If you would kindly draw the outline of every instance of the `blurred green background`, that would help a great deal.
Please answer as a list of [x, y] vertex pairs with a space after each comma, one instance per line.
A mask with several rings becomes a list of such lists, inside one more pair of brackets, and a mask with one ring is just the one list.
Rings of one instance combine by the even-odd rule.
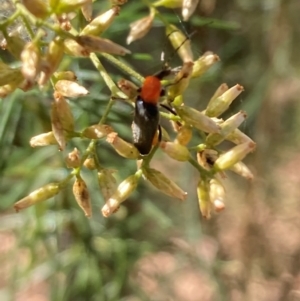
[[[300, 28], [299, 24], [300, 0], [240, 0], [232, 1], [200, 0], [196, 12], [186, 24], [181, 24], [175, 15], [181, 11], [161, 10], [163, 15], [178, 26], [182, 26], [189, 32], [195, 31], [192, 42], [195, 57], [209, 50], [219, 54], [221, 61], [202, 77], [193, 81], [185, 95], [186, 103], [198, 109], [204, 109], [210, 97], [222, 82], [231, 86], [239, 83], [246, 89], [228, 110], [228, 117], [241, 109], [248, 111], [248, 119], [240, 128], [257, 142], [257, 151], [246, 159], [256, 178], [250, 183], [229, 172], [226, 181], [226, 210], [205, 221], [200, 216], [195, 188], [198, 180], [197, 172], [191, 166], [168, 159], [159, 151], [151, 164], [174, 180], [189, 193], [187, 201], [182, 203], [167, 197], [143, 182], [117, 214], [105, 220], [99, 212], [104, 203], [99, 192], [95, 174], [88, 172], [83, 174], [91, 193], [94, 215], [90, 220], [86, 219], [74, 200], [70, 187], [51, 200], [16, 214], [12, 208], [13, 204], [33, 190], [49, 182], [64, 178], [67, 174], [63, 161], [65, 154], [60, 153], [55, 146], [31, 149], [28, 143], [31, 137], [51, 129], [49, 114], [51, 91], [18, 91], [0, 102], [0, 194], [0, 300], [33, 301], [59, 300], [86, 301], [118, 300], [127, 301], [239, 301], [300, 301], [300, 178], [298, 170], [300, 166], [299, 136], [300, 110]], [[108, 90], [88, 59], [65, 58], [63, 67], [74, 71], [81, 83], [90, 90], [89, 96], [71, 101], [78, 129], [98, 122], [109, 97]], [[121, 59], [143, 75], [151, 74], [161, 69], [160, 55], [163, 50], [167, 56], [172, 54], [161, 23], [157, 22], [146, 37], [133, 43], [128, 47], [134, 54]], [[122, 7], [120, 15], [105, 36], [124, 46], [130, 22], [146, 15], [147, 11], [142, 1], [130, 1]], [[101, 143], [98, 148], [100, 160], [107, 167], [118, 170], [118, 181], [135, 172], [136, 163], [119, 157], [108, 145]], [[132, 118], [132, 108], [118, 101], [108, 119], [124, 139], [131, 140], [130, 126]], [[127, 76], [100, 57], [112, 77], [116, 80]], [[67, 148], [77, 147], [82, 151], [87, 147], [88, 141], [75, 140]], [[105, 9], [100, 0], [94, 3], [95, 14]], [[175, 67], [181, 63], [175, 57], [170, 64]], [[10, 14], [7, 10], [1, 10], [2, 18]], [[0, 55], [7, 61], [6, 53], [2, 50]]]

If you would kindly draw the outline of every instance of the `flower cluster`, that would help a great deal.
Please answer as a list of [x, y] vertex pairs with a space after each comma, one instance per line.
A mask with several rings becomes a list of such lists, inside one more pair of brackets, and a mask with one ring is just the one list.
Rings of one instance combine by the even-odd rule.
[[[101, 36], [110, 26], [125, 7], [126, 0], [110, 1], [111, 8], [92, 19], [93, 5], [91, 0], [29, 0], [15, 1], [16, 11], [8, 20], [0, 24], [0, 28], [4, 37], [1, 46], [11, 52], [21, 63], [21, 68], [13, 68], [0, 61], [0, 96], [5, 97], [19, 87], [25, 91], [37, 86], [43, 87], [51, 82], [53, 93], [53, 99], [50, 112], [52, 131], [31, 138], [30, 145], [36, 147], [57, 144], [60, 151], [64, 151], [69, 141], [75, 137], [91, 140], [87, 149], [82, 153], [75, 149], [65, 157], [66, 166], [72, 170], [67, 178], [62, 181], [45, 185], [17, 202], [14, 207], [18, 211], [57, 195], [61, 190], [73, 180], [73, 194], [78, 204], [88, 218], [92, 215], [90, 194], [81, 174], [83, 168], [96, 172], [100, 190], [105, 203], [102, 209], [103, 216], [107, 217], [116, 212], [119, 207], [138, 186], [139, 181], [143, 178], [162, 192], [181, 201], [187, 199], [187, 193], [161, 172], [150, 167], [151, 161], [158, 147], [173, 160], [188, 162], [199, 171], [197, 191], [201, 213], [206, 218], [210, 217], [212, 207], [218, 212], [224, 209], [225, 190], [222, 181], [225, 170], [231, 170], [248, 179], [253, 179], [251, 171], [242, 161], [246, 155], [253, 151], [256, 145], [250, 138], [238, 129], [247, 116], [242, 110], [224, 121], [221, 116], [244, 89], [238, 84], [230, 88], [224, 83], [215, 92], [209, 101], [204, 111], [199, 111], [188, 105], [190, 100], [183, 97], [183, 93], [189, 86], [190, 82], [201, 76], [213, 65], [219, 61], [219, 57], [214, 53], [208, 52], [194, 60], [189, 39], [174, 25], [167, 22], [159, 12], [159, 7], [182, 8], [182, 18], [187, 21], [198, 5], [198, 0], [159, 0], [149, 4], [149, 15], [130, 24], [130, 31], [127, 38], [128, 44], [143, 37], [150, 31], [155, 18], [159, 18], [166, 28], [166, 35], [182, 62], [182, 66], [171, 71], [167, 80], [163, 81], [167, 92], [162, 99], [162, 104], [170, 113], [160, 112], [161, 116], [168, 119], [172, 123], [176, 138], [171, 139], [165, 129], [159, 127], [149, 154], [143, 157], [134, 145], [122, 139], [112, 126], [105, 121], [116, 98], [126, 99], [134, 107], [136, 98], [139, 94], [138, 86], [123, 78], [116, 85], [94, 53], [98, 53], [141, 82], [144, 78], [112, 55], [129, 55], [129, 50]], [[88, 126], [80, 131], [76, 131], [73, 114], [67, 98], [85, 96], [89, 91], [77, 82], [76, 75], [71, 71], [57, 71], [65, 55], [89, 57], [111, 91], [111, 97], [99, 123]], [[136, 172], [125, 179], [118, 185], [114, 175], [116, 171], [102, 166], [96, 152], [97, 142], [101, 139], [109, 144], [121, 157], [138, 161]], [[7, 33], [7, 26], [21, 15], [25, 18], [31, 40], [26, 42], [19, 37]], [[71, 24], [72, 13], [80, 9], [86, 21], [86, 25], [78, 32]], [[236, 145], [226, 151], [219, 150], [217, 146], [226, 140]], [[54, 34], [53, 40], [47, 42], [45, 35], [50, 29]], [[200, 132], [202, 139], [197, 141], [195, 132]], [[35, 35], [30, 27], [34, 27]]]

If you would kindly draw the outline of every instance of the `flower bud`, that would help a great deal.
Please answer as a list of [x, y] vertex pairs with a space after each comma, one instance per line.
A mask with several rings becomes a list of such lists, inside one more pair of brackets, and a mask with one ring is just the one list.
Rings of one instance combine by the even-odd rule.
[[57, 38], [50, 42], [50, 43], [48, 47], [48, 51], [46, 55], [46, 57], [41, 68], [42, 68], [41, 77], [40, 75], [39, 84], [42, 86], [46, 84], [46, 83], [52, 75], [57, 69], [62, 59], [64, 54], [64, 50], [63, 43], [61, 40]]
[[148, 33], [152, 26], [154, 17], [155, 17], [155, 11], [153, 10], [152, 9], [149, 15], [130, 24], [130, 31], [127, 37], [126, 42], [128, 44], [129, 44], [134, 41], [142, 38]]
[[85, 35], [81, 35], [76, 38], [76, 42], [82, 46], [89, 52], [103, 52], [118, 55], [124, 55], [132, 53], [127, 49], [107, 39], [100, 38], [98, 37]]
[[252, 173], [246, 164], [241, 161], [239, 161], [230, 168], [230, 170], [243, 177], [247, 179], [248, 180], [253, 180], [254, 177]]
[[98, 178], [98, 182], [100, 189], [100, 190], [105, 201], [105, 202], [109, 200], [109, 199], [115, 192], [117, 188], [117, 182], [114, 176], [112, 175], [117, 171], [110, 169], [103, 169], [99, 171], [97, 176]]
[[232, 116], [222, 123], [220, 125], [221, 130], [220, 133], [216, 133], [210, 134], [206, 137], [206, 144], [209, 146], [215, 146], [219, 144], [223, 141], [224, 141], [226, 137], [238, 127], [239, 127], [241, 123], [245, 120], [247, 116], [245, 112], [241, 111], [236, 114]]
[[204, 150], [197, 153], [197, 160], [198, 162], [204, 169], [209, 170], [211, 169], [218, 157], [218, 152], [212, 149], [204, 149]]
[[82, 133], [83, 136], [90, 139], [100, 139], [108, 135], [108, 134], [113, 132], [113, 128], [111, 126], [103, 124], [97, 124], [95, 125], [89, 126], [88, 128], [84, 129], [84, 131]]
[[171, 101], [176, 97], [183, 94], [184, 90], [185, 91], [189, 84], [192, 73], [193, 65], [194, 63], [190, 61], [191, 62], [185, 62], [182, 68], [178, 73], [175, 78], [173, 84], [171, 84], [168, 90], [168, 97]]
[[90, 217], [92, 216], [92, 213], [91, 204], [89, 190], [88, 192], [87, 186], [83, 179], [81, 177], [77, 177], [74, 183], [73, 188], [73, 193], [76, 200], [79, 206], [83, 211], [85, 214], [85, 216]]
[[61, 123], [64, 130], [68, 132], [73, 132], [74, 130], [74, 118], [69, 104], [67, 101], [60, 93], [56, 92], [54, 94], [54, 99], [57, 109], [58, 119], [59, 117], [60, 123]]
[[182, 4], [183, 0], [159, 0], [155, 2], [152, 4], [156, 7], [163, 6], [169, 8], [175, 8], [182, 7]]
[[130, 81], [125, 79], [120, 79], [117, 84], [121, 91], [131, 100], [135, 99], [138, 94], [138, 88], [135, 84]]
[[24, 77], [26, 79], [30, 82], [34, 82], [36, 77], [40, 70], [40, 51], [36, 44], [32, 43], [34, 42], [30, 42], [25, 45], [25, 46], [21, 54], [22, 68], [21, 70]]
[[60, 81], [56, 82], [55, 87], [56, 91], [60, 93], [62, 96], [69, 97], [77, 97], [86, 95], [89, 93], [87, 89], [75, 82], [67, 80], [58, 80]]
[[184, 63], [187, 62], [192, 62], [193, 60], [193, 55], [191, 47], [191, 43], [190, 41], [176, 26], [172, 25], [168, 25], [166, 28], [166, 33], [173, 47], [178, 54], [181, 59]]
[[167, 195], [171, 196], [183, 201], [187, 198], [187, 192], [183, 191], [179, 186], [172, 181], [159, 171], [151, 168], [144, 168], [143, 170], [143, 174], [148, 181], [159, 190]]
[[8, 37], [6, 39], [6, 48], [15, 58], [19, 60], [21, 55], [21, 53], [25, 46], [26, 42], [21, 38], [19, 33], [15, 32], [11, 33], [10, 33]]
[[106, 217], [110, 216], [112, 214], [117, 211], [121, 203], [126, 200], [129, 196], [136, 188], [140, 177], [136, 174], [130, 176], [123, 181], [117, 188], [117, 189], [114, 193], [107, 201], [105, 205], [103, 206], [102, 211], [103, 216]]
[[50, 113], [51, 120], [52, 132], [59, 146], [60, 150], [64, 150], [66, 145], [66, 142], [65, 131], [64, 131], [62, 123], [59, 117], [58, 108], [57, 110], [57, 105], [54, 101], [51, 106], [51, 115]]
[[18, 211], [26, 208], [48, 199], [56, 195], [60, 191], [60, 187], [58, 183], [50, 183], [32, 192], [27, 196], [19, 201], [14, 205], [14, 209], [18, 212]]
[[22, 0], [23, 5], [25, 6], [28, 11], [36, 17], [38, 18], [45, 19], [47, 16], [49, 12], [49, 8], [47, 4], [47, 1], [39, 0]]
[[57, 145], [57, 142], [52, 131], [51, 132], [40, 134], [31, 138], [30, 141], [30, 146], [34, 148], [35, 147], [51, 145]]
[[110, 9], [104, 13], [96, 17], [88, 24], [87, 24], [81, 32], [80, 35], [86, 35], [99, 36], [111, 25], [115, 18], [119, 13], [120, 9], [118, 6], [115, 6]]
[[96, 169], [95, 159], [93, 158], [88, 158], [84, 161], [83, 165], [85, 165], [83, 166], [90, 170], [92, 170]]
[[112, 132], [107, 135], [107, 137], [106, 141], [113, 146], [113, 147], [117, 152], [117, 153], [123, 157], [130, 159], [137, 159], [140, 155], [140, 154], [137, 148], [133, 145], [120, 138], [116, 132]]
[[211, 215], [210, 216], [211, 209], [211, 205], [209, 193], [209, 183], [205, 180], [200, 179], [200, 180], [197, 187], [197, 192], [199, 205], [202, 216], [206, 219], [210, 219]]
[[50, 3], [50, 5], [52, 9], [57, 15], [61, 15], [63, 13], [68, 13], [73, 11], [79, 8], [90, 1], [91, 0], [58, 0], [60, 1], [55, 0], [51, 0]]
[[225, 92], [220, 96], [216, 98], [212, 101], [210, 101], [207, 107], [206, 112], [205, 114], [210, 117], [217, 117], [227, 110], [232, 102], [244, 89], [241, 85], [237, 84]]
[[[221, 84], [215, 92], [213, 96], [211, 98], [208, 104], [209, 107], [210, 105], [210, 103], [215, 101], [215, 99], [219, 97], [225, 92], [229, 89], [228, 88], [227, 84], [223, 83], [224, 84]], [[206, 111], [202, 112], [206, 114]]]
[[188, 21], [188, 20], [190, 17], [194, 12], [198, 4], [199, 0], [183, 0], [182, 7], [182, 16], [184, 21]]
[[82, 57], [88, 57], [91, 51], [80, 45], [75, 41], [71, 39], [66, 39], [64, 42], [64, 49], [65, 53], [71, 56]]
[[254, 142], [251, 138], [238, 129], [236, 129], [226, 137], [226, 140], [230, 141], [236, 144], [242, 144], [248, 142]]
[[189, 126], [184, 125], [183, 127], [182, 125], [178, 132], [176, 137], [175, 142], [176, 143], [183, 145], [187, 145], [190, 141], [192, 137], [192, 128]]
[[80, 153], [77, 148], [74, 148], [74, 150], [72, 152], [68, 153], [67, 157], [65, 159], [66, 164], [67, 168], [78, 168], [81, 164], [80, 157]]
[[20, 83], [23, 79], [20, 69], [13, 69], [1, 62], [0, 61], [1, 66], [0, 67], [0, 86], [4, 86], [8, 84], [16, 83]]
[[72, 18], [71, 15], [71, 14], [64, 13], [62, 14], [57, 16], [57, 19], [61, 29], [65, 31], [69, 31], [73, 28], [72, 27], [70, 19]]
[[200, 112], [191, 107], [185, 106], [179, 106], [181, 107], [176, 107], [176, 111], [179, 116], [186, 122], [186, 124], [193, 126], [198, 129], [205, 132], [212, 133], [218, 133], [220, 132], [220, 128], [212, 119]]
[[88, 0], [85, 4], [82, 5], [81, 10], [82, 13], [86, 21], [90, 21], [92, 18], [92, 12], [93, 6], [92, 8], [93, 3], [92, 3], [93, 1], [92, 0]]
[[209, 52], [206, 52], [195, 61], [194, 63], [192, 75], [192, 78], [199, 77], [203, 75], [209, 68], [217, 62], [221, 60], [220, 59], [217, 55], [212, 53], [213, 52], [207, 51]]
[[248, 142], [236, 146], [234, 147], [230, 150], [220, 155], [218, 159], [216, 161], [214, 165], [214, 169], [218, 171], [228, 169], [238, 162], [244, 159], [245, 156], [250, 152], [254, 151], [256, 144], [253, 142]]
[[77, 79], [77, 78], [74, 72], [70, 71], [57, 71], [59, 72], [55, 72], [54, 75], [57, 81], [61, 80], [76, 81]]
[[188, 161], [190, 158], [190, 154], [188, 150], [185, 146], [172, 142], [164, 142], [164, 141], [160, 143], [160, 148], [170, 157], [178, 161]]
[[224, 200], [225, 195], [225, 191], [224, 187], [220, 181], [214, 178], [215, 179], [211, 179], [209, 183], [209, 192], [210, 200], [214, 205], [216, 211], [219, 212], [225, 209]]

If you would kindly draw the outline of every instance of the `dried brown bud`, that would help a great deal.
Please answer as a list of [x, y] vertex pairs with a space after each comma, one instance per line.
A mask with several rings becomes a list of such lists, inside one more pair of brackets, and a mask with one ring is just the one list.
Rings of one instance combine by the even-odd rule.
[[49, 8], [47, 4], [47, 1], [39, 0], [22, 0], [23, 5], [25, 6], [28, 11], [36, 17], [39, 18], [43, 19], [46, 18], [49, 13]]
[[113, 132], [113, 128], [108, 125], [102, 124], [96, 124], [98, 125], [93, 125], [85, 129], [84, 130], [82, 133], [83, 136], [90, 139], [100, 139], [108, 135], [108, 134]]
[[81, 35], [76, 38], [76, 42], [86, 49], [87, 52], [103, 52], [118, 55], [124, 55], [132, 53], [127, 49], [107, 39], [100, 38], [98, 37], [85, 35]]
[[68, 153], [67, 157], [65, 158], [66, 166], [69, 168], [75, 168], [79, 167], [81, 162], [80, 161], [80, 153], [77, 148], [74, 148], [74, 150], [72, 152]]
[[103, 169], [98, 172], [98, 182], [100, 189], [101, 192], [106, 203], [107, 200], [113, 195], [117, 188], [117, 182], [113, 174], [117, 171], [116, 170], [108, 169]]
[[117, 84], [120, 89], [128, 98], [132, 100], [135, 99], [138, 94], [138, 88], [135, 84], [130, 81], [125, 79], [120, 79]]
[[73, 188], [73, 193], [76, 200], [81, 209], [84, 211], [85, 215], [85, 216], [90, 217], [92, 216], [92, 211], [91, 206], [90, 195], [88, 191], [87, 186], [83, 179], [81, 177], [77, 177], [74, 183]]

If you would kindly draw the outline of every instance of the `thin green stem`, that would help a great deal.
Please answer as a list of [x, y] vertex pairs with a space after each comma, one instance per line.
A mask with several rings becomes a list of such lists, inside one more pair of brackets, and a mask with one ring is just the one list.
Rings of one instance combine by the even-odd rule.
[[5, 22], [0, 23], [0, 29], [1, 31], [6, 28], [7, 28], [7, 26], [13, 23], [15, 19], [17, 19], [21, 14], [20, 10], [17, 9], [11, 16], [4, 21]]
[[123, 63], [119, 60], [117, 59], [113, 56], [107, 53], [101, 53], [101, 57], [102, 56], [126, 73], [140, 81], [141, 83], [144, 81], [144, 77], [142, 76], [127, 65]]
[[198, 162], [191, 157], [188, 162], [192, 165], [198, 170], [201, 175], [201, 176], [205, 177], [212, 178], [213, 174], [213, 172], [209, 171], [208, 171], [198, 164]]

